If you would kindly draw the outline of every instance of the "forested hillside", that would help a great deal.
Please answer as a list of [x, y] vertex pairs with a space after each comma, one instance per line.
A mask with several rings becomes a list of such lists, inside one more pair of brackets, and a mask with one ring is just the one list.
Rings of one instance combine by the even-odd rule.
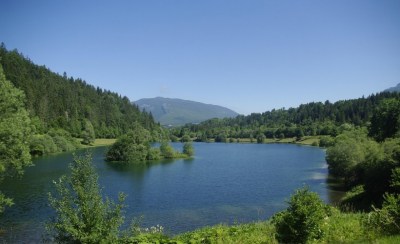
[[214, 138], [218, 141], [227, 138], [250, 138], [262, 135], [269, 138], [301, 137], [307, 135], [329, 135], [336, 136], [340, 131], [340, 127], [344, 124], [352, 124], [358, 126], [364, 126], [368, 124], [377, 105], [383, 100], [387, 98], [391, 98], [400, 99], [400, 93], [384, 92], [357, 99], [340, 101], [333, 103], [328, 101], [324, 102], [314, 102], [301, 105], [297, 108], [281, 109], [273, 110], [262, 113], [256, 113], [246, 116], [241, 115], [234, 118], [214, 119], [203, 122], [198, 125], [187, 125], [183, 128], [174, 131], [175, 135], [180, 136], [190, 133], [199, 139]]
[[3, 43], [0, 48], [0, 63], [3, 67], [7, 80], [11, 81], [15, 87], [22, 90], [26, 95], [26, 107], [38, 134], [46, 133], [51, 129], [62, 129], [68, 132], [74, 137], [83, 137], [82, 133], [89, 131], [93, 128], [96, 138], [114, 138], [130, 130], [135, 122], [139, 122], [145, 128], [154, 133], [155, 135], [161, 132], [160, 126], [154, 122], [153, 118], [150, 114], [141, 111], [136, 105], [132, 105], [127, 97], [123, 97], [116, 93], [93, 86], [78, 78], [68, 77], [65, 72], [62, 76], [53, 72], [44, 66], [37, 65], [17, 51], [8, 51]]

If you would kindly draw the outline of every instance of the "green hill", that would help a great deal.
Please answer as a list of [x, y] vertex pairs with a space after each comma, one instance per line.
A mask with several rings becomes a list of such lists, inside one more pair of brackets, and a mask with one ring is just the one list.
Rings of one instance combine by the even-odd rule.
[[214, 118], [220, 118], [235, 117], [239, 114], [227, 108], [220, 106], [185, 100], [179, 99], [175, 99], [159, 97], [151, 98], [141, 99], [133, 103], [139, 106], [139, 108], [146, 110], [147, 112], [151, 112], [155, 120], [159, 122], [163, 125], [169, 125], [173, 126], [182, 125], [189, 123], [199, 123], [206, 120]]

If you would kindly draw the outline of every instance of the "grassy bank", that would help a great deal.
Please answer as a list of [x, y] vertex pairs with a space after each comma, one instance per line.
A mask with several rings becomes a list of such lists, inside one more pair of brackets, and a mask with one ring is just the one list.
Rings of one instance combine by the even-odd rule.
[[[278, 243], [276, 238], [277, 234], [274, 224], [270, 221], [256, 222], [243, 224], [231, 225], [232, 226], [222, 224], [210, 227], [206, 227], [172, 237], [165, 236], [160, 233], [152, 233], [148, 232], [138, 234], [138, 236], [129, 239], [135, 243], [234, 243], [248, 244], [263, 243], [269, 243], [273, 244]], [[323, 230], [325, 234], [321, 240], [309, 242], [311, 243], [383, 243], [391, 244], [400, 243], [400, 235], [390, 236], [383, 236], [375, 235], [364, 228], [362, 224], [362, 218], [368, 217], [366, 214], [354, 213], [342, 213], [338, 211], [334, 211], [333, 215], [324, 220]]]
[[[103, 146], [109, 146], [115, 143], [116, 139], [112, 139], [98, 138], [100, 139], [95, 139], [94, 143], [91, 145], [85, 145], [81, 144], [81, 148], [89, 148]], [[79, 139], [80, 142], [83, 139]]]

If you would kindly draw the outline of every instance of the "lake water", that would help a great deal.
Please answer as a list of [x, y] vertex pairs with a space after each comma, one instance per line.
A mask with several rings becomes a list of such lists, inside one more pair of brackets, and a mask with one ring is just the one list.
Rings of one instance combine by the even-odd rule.
[[[326, 182], [327, 176], [327, 168], [324, 151], [318, 148], [288, 144], [236, 144], [214, 143], [194, 143], [195, 155], [194, 159], [166, 161], [141, 166], [133, 165], [115, 165], [104, 162], [105, 147], [92, 149], [93, 161], [99, 174], [100, 185], [104, 188], [103, 193], [116, 200], [118, 192], [127, 193], [126, 224], [135, 217], [143, 216], [141, 226], [148, 227], [159, 224], [163, 226], [167, 234], [175, 234], [201, 227], [221, 223], [240, 223], [266, 219], [286, 207], [285, 202], [295, 189], [308, 185], [310, 189], [318, 193], [325, 202], [331, 202], [335, 193], [329, 189]], [[34, 160], [35, 167], [28, 167], [22, 179], [9, 179], [2, 183], [2, 191], [8, 196], [14, 198], [14, 206], [7, 209], [0, 219], [0, 242], [22, 243], [39, 242], [44, 229], [44, 224], [54, 213], [48, 205], [47, 193], [55, 191], [52, 182], [68, 172], [68, 165], [72, 159], [72, 153], [66, 153], [38, 158]], [[175, 148], [182, 150], [182, 143], [172, 143]]]

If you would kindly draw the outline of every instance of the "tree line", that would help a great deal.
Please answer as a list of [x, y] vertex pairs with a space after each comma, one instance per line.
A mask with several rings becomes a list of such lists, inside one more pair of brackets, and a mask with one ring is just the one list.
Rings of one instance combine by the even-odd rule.
[[256, 140], [262, 138], [276, 138], [278, 139], [308, 136], [327, 135], [335, 136], [340, 134], [346, 124], [358, 126], [367, 126], [373, 114], [374, 110], [382, 100], [390, 98], [400, 99], [400, 93], [383, 92], [356, 99], [339, 101], [334, 103], [328, 101], [324, 102], [312, 102], [307, 104], [303, 104], [296, 108], [283, 109], [275, 109], [262, 113], [253, 113], [247, 116], [241, 115], [234, 118], [214, 119], [208, 120], [198, 124], [189, 124], [179, 128], [172, 129], [171, 134], [177, 137], [182, 137], [185, 135], [189, 135], [199, 141], [205, 141], [212, 139], [218, 142], [225, 142], [230, 138], [248, 138]]

